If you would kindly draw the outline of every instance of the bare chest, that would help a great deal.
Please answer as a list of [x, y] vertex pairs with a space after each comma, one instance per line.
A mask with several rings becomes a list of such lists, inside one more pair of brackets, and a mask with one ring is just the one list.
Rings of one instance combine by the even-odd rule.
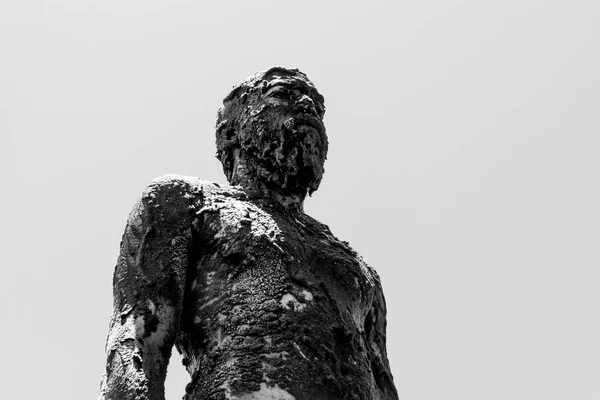
[[328, 361], [315, 364], [308, 360], [324, 360], [336, 347], [340, 337], [354, 337], [357, 355], [365, 348], [361, 338], [366, 316], [371, 306], [375, 288], [375, 274], [347, 244], [336, 239], [326, 226], [300, 212], [294, 212], [248, 199], [239, 193], [216, 190], [205, 194], [202, 209], [198, 211], [191, 260], [180, 342], [190, 373], [225, 369], [261, 371], [259, 379], [281, 380], [287, 374], [325, 376], [331, 367]]
[[330, 232], [328, 227], [297, 210], [290, 210], [274, 204], [249, 199], [240, 193], [225, 191], [217, 191], [206, 194], [203, 208], [198, 212], [199, 238], [197, 245], [197, 273], [209, 276], [205, 288], [212, 284], [215, 277], [229, 289], [235, 286], [236, 278], [250, 274], [259, 277], [275, 286], [280, 286], [273, 279], [287, 282], [284, 286], [289, 287], [291, 282], [306, 286], [326, 286], [344, 298], [352, 299], [354, 295], [372, 284], [374, 272], [364, 262], [360, 256], [349, 247], [348, 243], [340, 241]]

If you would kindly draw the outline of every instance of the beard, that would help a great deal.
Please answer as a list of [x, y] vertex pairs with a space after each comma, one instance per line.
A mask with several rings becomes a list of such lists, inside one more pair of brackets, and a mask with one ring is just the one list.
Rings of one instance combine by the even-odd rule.
[[278, 114], [269, 117], [263, 115], [260, 119], [254, 120], [241, 133], [239, 142], [241, 149], [240, 155], [246, 166], [247, 172], [268, 186], [280, 190], [285, 194], [300, 194], [304, 197], [308, 191], [310, 195], [318, 188], [324, 172], [324, 165], [328, 145], [324, 127], [320, 119], [308, 114], [299, 114], [286, 118]]

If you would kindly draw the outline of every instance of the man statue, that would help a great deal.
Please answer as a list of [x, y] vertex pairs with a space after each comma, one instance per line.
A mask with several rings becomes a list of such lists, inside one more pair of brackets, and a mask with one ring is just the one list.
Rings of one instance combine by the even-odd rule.
[[216, 129], [217, 153], [231, 187], [192, 178], [170, 175], [151, 182], [129, 216], [114, 274], [114, 307], [106, 347], [106, 369], [101, 381], [100, 400], [145, 400], [164, 399], [164, 382], [173, 344], [178, 350], [191, 377], [184, 399], [190, 400], [245, 399], [301, 400], [316, 399], [398, 399], [386, 354], [386, 308], [379, 277], [354, 250], [331, 234], [328, 227], [302, 212], [305, 196], [317, 190], [323, 174], [328, 145], [323, 123], [324, 100], [306, 75], [295, 69], [276, 67], [256, 74], [234, 88], [219, 109]]

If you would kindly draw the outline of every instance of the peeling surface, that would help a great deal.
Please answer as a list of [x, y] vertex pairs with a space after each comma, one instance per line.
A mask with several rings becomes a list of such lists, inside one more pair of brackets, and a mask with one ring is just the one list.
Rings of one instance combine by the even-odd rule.
[[[223, 187], [207, 182], [172, 176], [153, 188], [143, 200], [144, 207], [157, 207], [161, 212], [152, 216], [143, 208], [136, 208], [124, 238], [122, 252], [116, 273], [115, 312], [107, 344], [108, 367], [102, 382], [103, 399], [119, 398], [110, 395], [126, 387], [135, 399], [140, 393], [161, 392], [171, 347], [176, 344], [191, 378], [185, 400], [212, 399], [294, 398], [299, 400], [318, 399], [397, 399], [385, 351], [385, 305], [377, 275], [347, 244], [336, 239], [326, 226], [309, 217], [298, 208], [283, 208], [236, 187]], [[180, 182], [167, 188], [177, 193], [177, 202], [161, 193], [166, 182]], [[169, 228], [150, 228], [169, 224], [169, 211], [180, 222]], [[140, 249], [161, 248], [154, 254], [140, 253]], [[180, 215], [188, 215], [187, 223]]]
[[[200, 282], [189, 295], [197, 305], [193, 318], [202, 322], [194, 326], [204, 338], [210, 338], [204, 352], [194, 357], [199, 360], [196, 370], [191, 372], [193, 385], [186, 399], [215, 398], [217, 392], [224, 389], [222, 377], [227, 377], [226, 398], [255, 398], [260, 393], [273, 395], [276, 385], [298, 399], [344, 398], [343, 393], [353, 393], [359, 399], [394, 399], [394, 388], [380, 389], [371, 369], [372, 357], [382, 359], [375, 364], [383, 366], [380, 385], [385, 388], [391, 378], [386, 369], [385, 350], [379, 350], [385, 340], [383, 326], [365, 326], [365, 321], [373, 308], [374, 301], [380, 302], [380, 286], [376, 273], [346, 244], [336, 239], [327, 228], [298, 210], [278, 208], [237, 188], [211, 185], [203, 192], [205, 205], [200, 209], [198, 226], [203, 228], [198, 237], [199, 246], [216, 251], [200, 255], [194, 271], [194, 281]], [[244, 222], [248, 210], [260, 208], [255, 214], [265, 217], [255, 224]], [[193, 331], [184, 330], [181, 347], [190, 346], [195, 340]], [[237, 360], [233, 363], [224, 363], [233, 356]]]
[[295, 198], [303, 200], [307, 193], [311, 194], [318, 189], [324, 172], [324, 163], [327, 156], [328, 144], [323, 118], [325, 110], [323, 97], [305, 75], [298, 71], [279, 67], [258, 73], [235, 88], [224, 101], [223, 106], [218, 112], [216, 128], [217, 144], [217, 156], [223, 165], [224, 171], [231, 185], [240, 185], [246, 188], [261, 186], [281, 188], [279, 203], [286, 205]]
[[130, 214], [121, 245], [121, 250], [114, 273], [114, 306], [106, 346], [106, 368], [101, 380], [100, 399], [104, 400], [128, 398], [135, 399], [160, 398], [163, 392], [166, 370], [178, 327], [178, 320], [181, 310], [187, 275], [187, 260], [191, 238], [192, 215], [189, 211], [197, 208], [201, 200], [198, 196], [200, 180], [171, 175], [156, 179], [148, 187]]
[[114, 274], [114, 309], [106, 345], [106, 369], [101, 382], [100, 400], [163, 400], [164, 380], [173, 345], [184, 356], [182, 361], [190, 375], [184, 400], [263, 399], [296, 400], [398, 400], [386, 354], [385, 303], [378, 275], [347, 243], [337, 239], [326, 226], [303, 213], [303, 199], [319, 187], [327, 151], [327, 140], [322, 122], [324, 110], [322, 97], [302, 72], [276, 67], [250, 79], [231, 93], [219, 114], [217, 130], [218, 156], [233, 187], [171, 174], [151, 182], [129, 216]]
[[271, 386], [266, 382], [262, 382], [258, 391], [251, 393], [245, 394], [241, 396], [235, 396], [231, 394], [231, 390], [228, 383], [225, 383], [219, 387], [225, 390], [225, 399], [230, 400], [295, 400], [295, 397], [279, 387], [277, 384]]
[[302, 293], [303, 296], [305, 301], [313, 301], [314, 297], [313, 299], [313, 294], [306, 290], [303, 290]]
[[298, 311], [302, 311], [307, 306], [304, 304], [299, 302], [292, 294], [288, 293], [284, 294], [280, 301], [281, 304], [283, 308], [290, 310]]
[[[215, 185], [210, 185], [205, 188], [207, 194], [204, 207], [199, 210], [198, 214], [214, 212], [218, 212], [220, 217], [215, 228], [215, 239], [226, 239], [232, 235], [237, 233], [245, 227], [248, 227], [247, 233], [257, 239], [264, 238], [272, 242], [276, 242], [281, 236], [281, 230], [272, 218], [264, 211], [251, 203], [245, 203], [237, 201], [234, 197], [222, 197], [218, 195], [224, 191]], [[243, 196], [243, 191], [236, 194]]]
[[268, 359], [274, 359], [278, 358], [283, 360], [287, 360], [287, 357], [285, 356], [289, 356], [289, 353], [287, 351], [283, 351], [281, 352], [277, 352], [264, 354], [261, 356], [263, 356]]
[[260, 384], [260, 390], [256, 392], [239, 397], [240, 400], [295, 400], [295, 397], [290, 394], [286, 391], [282, 389], [276, 384], [273, 386], [267, 385], [269, 384], [264, 382]]

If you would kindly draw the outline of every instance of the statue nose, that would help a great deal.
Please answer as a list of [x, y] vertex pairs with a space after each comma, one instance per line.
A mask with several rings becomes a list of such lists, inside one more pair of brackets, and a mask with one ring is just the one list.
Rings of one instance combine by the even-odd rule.
[[303, 109], [312, 113], [316, 113], [315, 106], [313, 101], [308, 95], [304, 95], [299, 99], [297, 100], [295, 106]]
[[314, 104], [313, 100], [307, 95], [302, 95], [302, 96], [298, 101], [298, 103], [302, 103], [302, 104], [306, 103], [312, 105]]

